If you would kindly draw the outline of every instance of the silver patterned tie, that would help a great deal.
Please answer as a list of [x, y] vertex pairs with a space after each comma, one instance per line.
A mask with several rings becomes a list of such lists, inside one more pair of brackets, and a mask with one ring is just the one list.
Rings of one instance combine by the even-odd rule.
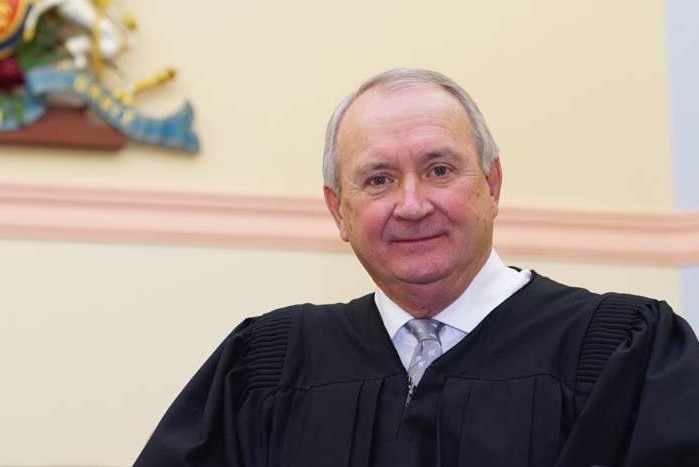
[[404, 326], [415, 336], [418, 341], [410, 363], [408, 367], [408, 385], [409, 387], [406, 405], [410, 402], [415, 388], [421, 379], [427, 367], [442, 354], [441, 343], [439, 337], [439, 333], [444, 324], [436, 320], [428, 319], [413, 319]]

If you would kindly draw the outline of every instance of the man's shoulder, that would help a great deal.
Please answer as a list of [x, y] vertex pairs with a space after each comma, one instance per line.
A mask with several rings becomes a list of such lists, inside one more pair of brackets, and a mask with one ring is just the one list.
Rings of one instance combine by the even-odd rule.
[[573, 332], [582, 338], [589, 340], [590, 336], [597, 335], [603, 340], [605, 335], [610, 332], [628, 337], [633, 329], [644, 324], [646, 328], [653, 328], [661, 318], [675, 320], [677, 317], [667, 303], [650, 297], [619, 292], [595, 292], [588, 289], [564, 284], [532, 272], [532, 280], [516, 294], [507, 309], [514, 326], [518, 323], [529, 323], [533, 321], [550, 329], [557, 329], [566, 334]]
[[529, 295], [533, 296], [543, 301], [552, 302], [567, 302], [576, 303], [587, 302], [596, 306], [594, 308], [605, 307], [620, 307], [625, 309], [632, 308], [638, 311], [669, 309], [668, 305], [664, 301], [645, 296], [624, 292], [612, 291], [596, 292], [581, 286], [570, 285], [563, 282], [560, 282], [532, 271], [532, 280], [521, 290], [525, 290], [530, 287]]
[[530, 293], [541, 307], [549, 311], [552, 317], [551, 321], [581, 331], [583, 354], [594, 355], [604, 360], [623, 342], [630, 342], [635, 335], [652, 333], [662, 320], [669, 323], [683, 321], [681, 317], [677, 316], [669, 305], [664, 301], [645, 296], [621, 292], [609, 292], [597, 293], [584, 288], [566, 285], [536, 274], [532, 278], [533, 289]]
[[[251, 387], [273, 388], [281, 381], [287, 360], [291, 358], [296, 362], [303, 360], [305, 352], [323, 352], [332, 347], [340, 337], [346, 334], [347, 324], [352, 322], [350, 316], [359, 314], [359, 310], [370, 308], [373, 303], [373, 295], [367, 295], [345, 303], [321, 304], [304, 303], [292, 305], [276, 309], [258, 316], [247, 318], [232, 331], [218, 348], [209, 360], [209, 364], [216, 368], [237, 372], [243, 394]], [[311, 335], [314, 345], [309, 347], [304, 344]]]
[[246, 333], [258, 333], [262, 331], [280, 331], [285, 328], [289, 330], [294, 322], [301, 322], [305, 325], [327, 325], [333, 322], [341, 322], [347, 319], [353, 319], [362, 314], [375, 308], [373, 293], [344, 302], [318, 304], [309, 302], [290, 305], [275, 309], [258, 316], [247, 318], [235, 330]]

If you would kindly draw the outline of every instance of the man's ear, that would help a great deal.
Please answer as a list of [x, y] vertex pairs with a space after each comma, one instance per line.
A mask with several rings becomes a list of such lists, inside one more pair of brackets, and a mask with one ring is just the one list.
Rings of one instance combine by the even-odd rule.
[[486, 176], [486, 178], [489, 188], [490, 197], [493, 204], [493, 217], [497, 217], [502, 181], [502, 169], [500, 159], [499, 157], [492, 161], [490, 171]]
[[341, 201], [339, 196], [329, 186], [324, 186], [324, 196], [326, 205], [330, 212], [338, 228], [340, 236], [343, 241], [347, 242], [348, 238], [344, 222], [341, 206]]

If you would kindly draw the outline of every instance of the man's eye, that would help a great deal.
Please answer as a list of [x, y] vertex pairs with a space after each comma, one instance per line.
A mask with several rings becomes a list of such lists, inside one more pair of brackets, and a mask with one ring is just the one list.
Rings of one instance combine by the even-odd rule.
[[439, 177], [447, 175], [449, 171], [448, 167], [444, 166], [437, 166], [431, 169], [432, 174]]
[[376, 175], [378, 176], [374, 176], [369, 179], [369, 184], [373, 186], [378, 186], [386, 184], [388, 181], [388, 177], [387, 177], [383, 175]]

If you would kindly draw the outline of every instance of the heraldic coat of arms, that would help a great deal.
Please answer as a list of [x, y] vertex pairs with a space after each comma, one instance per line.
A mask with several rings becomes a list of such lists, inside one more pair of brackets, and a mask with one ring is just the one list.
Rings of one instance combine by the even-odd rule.
[[199, 147], [198, 140], [192, 130], [193, 106], [185, 102], [177, 112], [164, 118], [152, 118], [138, 111], [134, 104], [138, 94], [148, 89], [159, 86], [173, 79], [176, 73], [170, 67], [154, 72], [140, 80], [128, 81], [115, 62], [116, 58], [133, 45], [136, 31], [136, 21], [130, 14], [121, 14], [111, 0], [0, 0], [0, 142], [31, 142], [36, 128], [44, 126], [60, 133], [59, 139], [69, 145], [90, 147], [89, 133], [101, 131], [112, 136], [112, 142], [102, 146], [116, 148], [131, 140], [197, 153]]

